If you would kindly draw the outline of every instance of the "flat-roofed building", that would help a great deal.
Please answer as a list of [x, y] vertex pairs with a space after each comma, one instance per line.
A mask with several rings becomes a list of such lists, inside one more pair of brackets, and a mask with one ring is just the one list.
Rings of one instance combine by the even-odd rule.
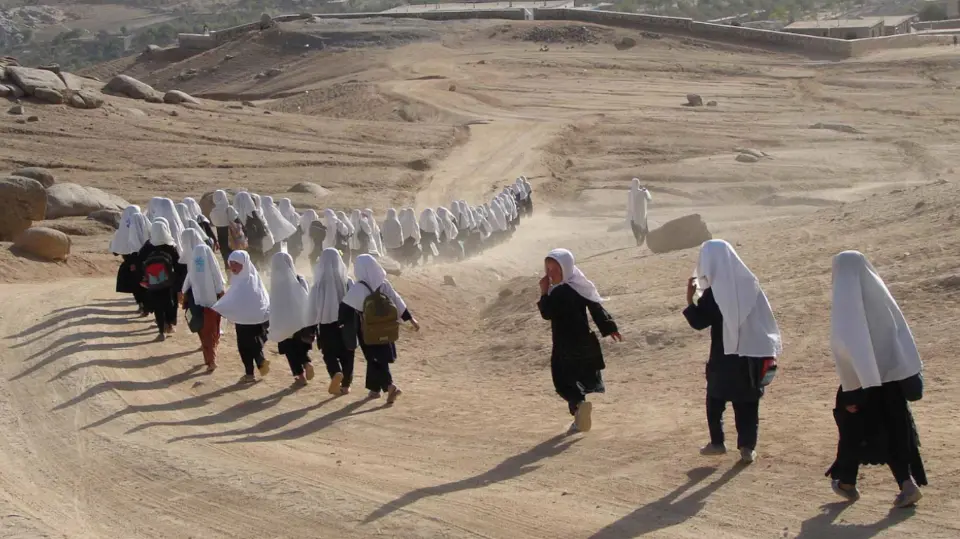
[[785, 27], [782, 31], [807, 35], [840, 39], [858, 39], [880, 37], [884, 35], [884, 22], [882, 17], [873, 19], [842, 19], [811, 21], [797, 21]]

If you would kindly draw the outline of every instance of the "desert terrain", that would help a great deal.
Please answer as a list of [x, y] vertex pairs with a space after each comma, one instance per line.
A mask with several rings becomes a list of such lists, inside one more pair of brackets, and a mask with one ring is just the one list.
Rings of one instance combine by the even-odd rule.
[[[136, 318], [133, 300], [114, 294], [115, 259], [106, 251], [111, 233], [79, 219], [70, 260], [46, 265], [0, 250], [0, 425], [0, 536], [12, 538], [577, 538], [843, 539], [960, 537], [960, 459], [956, 450], [960, 377], [951, 366], [960, 343], [960, 241], [955, 167], [960, 166], [960, 54], [952, 46], [897, 50], [839, 62], [678, 37], [567, 23], [472, 21], [443, 23], [377, 21], [282, 25], [201, 54], [120, 60], [85, 72], [102, 80], [125, 72], [163, 89], [182, 89], [203, 100], [202, 107], [174, 107], [114, 97], [96, 111], [27, 104], [42, 120], [25, 125], [1, 118], [0, 162], [8, 169], [43, 165], [63, 180], [101, 188], [142, 206], [151, 196], [196, 197], [216, 188], [240, 188], [281, 197], [297, 182], [314, 181], [330, 191], [324, 196], [294, 195], [298, 209], [371, 207], [446, 204], [455, 196], [476, 204], [522, 173], [532, 180], [536, 212], [509, 242], [466, 262], [412, 269], [392, 280], [424, 327], [421, 333], [404, 332], [393, 374], [406, 393], [393, 408], [362, 399], [362, 392], [330, 399], [321, 376], [307, 388], [291, 390], [285, 360], [269, 345], [274, 368], [266, 380], [248, 388], [235, 384], [242, 371], [229, 326], [221, 345], [220, 370], [204, 377], [197, 339], [184, 328], [165, 343], [154, 343], [150, 320]], [[889, 511], [896, 487], [887, 469], [862, 469], [863, 499], [850, 507], [838, 502], [823, 475], [836, 453], [836, 429], [830, 412], [838, 383], [829, 350], [830, 258], [842, 249], [860, 249], [873, 261], [909, 319], [925, 362], [928, 395], [913, 407], [931, 483], [917, 509]], [[690, 330], [682, 316], [685, 282], [697, 262], [696, 248], [660, 255], [635, 246], [623, 220], [629, 179], [639, 176], [652, 192], [651, 225], [700, 212], [716, 238], [728, 239], [763, 283], [785, 340], [780, 373], [761, 404], [760, 460], [745, 469], [733, 457], [702, 458], [697, 451], [707, 440], [703, 374], [710, 336]], [[605, 344], [607, 394], [595, 396], [594, 429], [586, 435], [564, 436], [570, 417], [549, 381], [550, 334], [535, 305], [543, 255], [558, 245], [573, 249], [585, 274], [596, 282], [626, 341]], [[737, 162], [737, 147], [768, 153], [756, 163]], [[683, 107], [689, 92], [718, 103], [709, 107]], [[625, 36], [638, 42], [624, 51], [614, 46]], [[734, 434], [732, 411], [727, 411], [728, 438]]]

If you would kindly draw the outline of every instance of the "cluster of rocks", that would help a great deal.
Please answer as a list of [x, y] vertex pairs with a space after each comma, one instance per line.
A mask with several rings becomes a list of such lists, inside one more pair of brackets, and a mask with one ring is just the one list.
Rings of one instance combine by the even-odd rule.
[[275, 77], [279, 75], [283, 72], [281, 68], [272, 68], [264, 72], [260, 72], [255, 75], [255, 79], [259, 80], [264, 79], [271, 78]]
[[69, 237], [58, 231], [41, 227], [33, 227], [34, 221], [51, 220], [66, 217], [84, 217], [109, 224], [114, 227], [118, 226], [121, 212], [129, 203], [123, 199], [96, 188], [86, 187], [71, 183], [58, 183], [53, 173], [45, 168], [29, 167], [14, 171], [8, 178], [0, 181], [0, 241], [14, 241], [14, 246], [28, 253], [46, 260], [61, 260], [69, 254], [70, 244]]
[[718, 105], [717, 101], [710, 100], [705, 103], [701, 95], [691, 93], [686, 95], [687, 101], [683, 106], [694, 107], [701, 107], [705, 105], [711, 107], [715, 107]]
[[750, 148], [736, 148], [735, 151], [739, 153], [736, 157], [736, 161], [743, 163], [755, 163], [763, 159], [770, 158], [770, 155], [762, 151]]
[[566, 43], [589, 44], [596, 44], [600, 43], [600, 39], [594, 30], [585, 26], [570, 25], [566, 26], [537, 26], [529, 29], [519, 36], [521, 40], [542, 43]]
[[[21, 67], [13, 58], [5, 58], [0, 63], [0, 96], [17, 100], [27, 97], [31, 97], [39, 101], [52, 104], [66, 104], [76, 108], [87, 109], [99, 108], [105, 103], [97, 87], [101, 84], [93, 79], [88, 79], [63, 71], [56, 64], [37, 68]], [[22, 104], [18, 103], [7, 112], [14, 114], [24, 114]]]
[[186, 93], [178, 90], [172, 90], [164, 93], [157, 90], [145, 83], [127, 75], [117, 75], [107, 83], [104, 89], [111, 94], [123, 96], [152, 103], [181, 104], [190, 104], [199, 105], [200, 101]]

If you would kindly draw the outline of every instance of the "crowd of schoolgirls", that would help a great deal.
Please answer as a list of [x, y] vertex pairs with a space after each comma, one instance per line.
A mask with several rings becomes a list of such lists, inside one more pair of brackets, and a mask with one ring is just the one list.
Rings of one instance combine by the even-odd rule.
[[[270, 365], [262, 350], [269, 339], [287, 359], [296, 384], [304, 385], [315, 376], [309, 353], [317, 343], [330, 379], [329, 394], [346, 395], [353, 383], [355, 350], [359, 347], [367, 363], [366, 386], [370, 398], [386, 397], [391, 404], [403, 393], [391, 376], [401, 322], [420, 327], [375, 256], [362, 252], [353, 261], [353, 280], [337, 243], [317, 238], [324, 247], [314, 259], [312, 284], [296, 272], [293, 256], [280, 246], [270, 256], [270, 291], [261, 279], [252, 254], [233, 238], [244, 238], [264, 246], [257, 256], [266, 256], [277, 242], [268, 232], [258, 239], [248, 233], [251, 219], [268, 222], [251, 196], [239, 193], [238, 212], [218, 194], [209, 222], [185, 200], [186, 228], [170, 200], [154, 199], [146, 216], [135, 207], [128, 208], [110, 248], [124, 259], [118, 275], [118, 291], [132, 293], [142, 312], [155, 314], [160, 340], [173, 331], [178, 300], [188, 311], [191, 329], [199, 334], [209, 373], [215, 369], [221, 317], [235, 324], [237, 344], [245, 369], [243, 384], [269, 373]], [[849, 250], [834, 256], [831, 346], [840, 382], [833, 411], [840, 435], [836, 460], [827, 472], [833, 492], [851, 503], [861, 496], [856, 484], [860, 465], [888, 465], [900, 490], [893, 503], [897, 507], [915, 506], [927, 481], [909, 402], [920, 400], [923, 392], [922, 363], [907, 322], [881, 277], [862, 253]], [[727, 402], [733, 405], [740, 464], [749, 465], [758, 458], [759, 404], [775, 375], [782, 348], [780, 332], [769, 302], [756, 277], [726, 240], [709, 240], [701, 246], [696, 271], [686, 284], [686, 307], [681, 314], [694, 330], [710, 329], [711, 343], [705, 370], [706, 385], [705, 410], [710, 441], [699, 451], [706, 457], [727, 453], [723, 419]], [[596, 286], [582, 273], [570, 251], [556, 248], [545, 257], [538, 309], [552, 329], [551, 375], [557, 394], [566, 401], [573, 420], [569, 434], [591, 431], [594, 413], [588, 394], [604, 392], [602, 345], [588, 324], [591, 317], [604, 338], [623, 339]], [[629, 195], [628, 217], [639, 245], [646, 234], [646, 203], [651, 196], [635, 182]], [[229, 288], [213, 255], [219, 247], [231, 275]], [[327, 225], [335, 228], [341, 217], [326, 213]], [[172, 231], [179, 230], [188, 253], [176, 242]], [[408, 220], [409, 216], [389, 215], [384, 227], [394, 220]], [[304, 233], [301, 249], [315, 239]], [[281, 217], [287, 208], [282, 203], [276, 210]]]

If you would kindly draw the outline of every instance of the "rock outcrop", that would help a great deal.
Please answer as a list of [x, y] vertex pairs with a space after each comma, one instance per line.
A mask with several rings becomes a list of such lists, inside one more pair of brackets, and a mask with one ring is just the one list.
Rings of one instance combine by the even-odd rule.
[[42, 184], [36, 180], [24, 177], [12, 177], [0, 181], [0, 240], [9, 241], [31, 226], [32, 222], [44, 219], [47, 204], [46, 193]]
[[121, 198], [96, 188], [86, 187], [71, 183], [59, 183], [46, 190], [46, 219], [55, 219], [63, 217], [85, 217], [98, 210], [111, 210], [122, 211], [130, 204]]
[[104, 88], [106, 91], [136, 99], [146, 100], [151, 97], [156, 98], [160, 97], [158, 92], [151, 86], [127, 75], [116, 75]]
[[57, 182], [54, 175], [49, 169], [38, 167], [28, 167], [16, 170], [10, 175], [17, 177], [29, 178], [38, 181], [45, 189], [52, 186]]
[[33, 227], [22, 232], [14, 239], [14, 248], [43, 260], [50, 261], [58, 261], [65, 260], [70, 253], [71, 239], [65, 234], [59, 231], [43, 227]]
[[651, 231], [646, 238], [647, 247], [654, 253], [664, 253], [696, 247], [700, 246], [703, 242], [712, 239], [712, 235], [699, 214], [692, 214], [668, 222], [656, 229]]

